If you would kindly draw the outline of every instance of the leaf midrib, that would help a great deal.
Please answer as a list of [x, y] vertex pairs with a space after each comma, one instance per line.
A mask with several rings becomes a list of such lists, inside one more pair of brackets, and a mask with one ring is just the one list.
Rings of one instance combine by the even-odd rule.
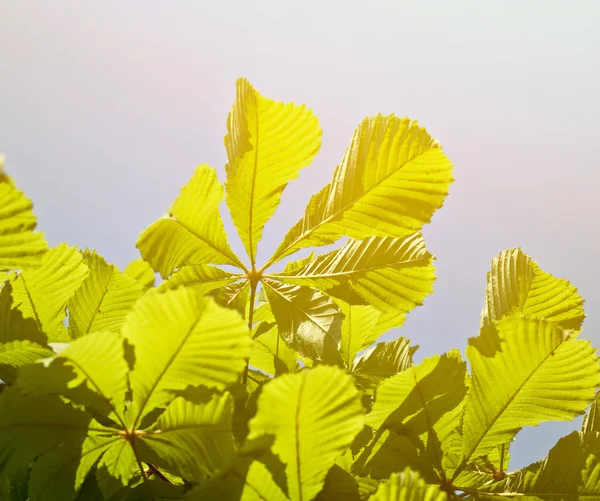
[[[371, 187], [363, 191], [360, 196], [356, 198], [334, 213], [327, 217], [295, 239], [280, 252], [276, 252], [276, 254], [270, 258], [263, 268], [265, 269], [284, 257], [289, 254], [290, 249], [296, 246], [298, 243], [307, 238], [320, 228], [348, 210], [352, 207], [361, 199], [368, 195], [373, 190], [379, 187], [390, 178], [402, 170], [408, 165], [427, 153], [434, 149], [441, 149], [437, 146], [434, 145], [423, 152], [397, 168], [379, 182], [375, 184]], [[332, 182], [326, 185], [330, 187], [327, 199], [328, 200], [331, 193]], [[300, 219], [304, 221], [304, 216]]]
[[525, 379], [503, 406], [502, 406], [488, 425], [483, 431], [474, 445], [468, 453], [468, 454], [463, 457], [462, 464], [458, 467], [453, 476], [452, 481], [454, 481], [467, 465], [471, 457], [481, 442], [487, 435], [491, 429], [528, 382], [546, 361], [552, 356], [558, 348], [571, 339], [570, 335], [563, 338], [540, 362]]

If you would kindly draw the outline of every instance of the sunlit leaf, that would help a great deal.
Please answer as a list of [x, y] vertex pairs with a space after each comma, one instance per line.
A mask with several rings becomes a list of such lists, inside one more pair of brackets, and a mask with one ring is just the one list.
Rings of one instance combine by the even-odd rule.
[[373, 237], [360, 241], [351, 239], [340, 249], [318, 257], [303, 268], [294, 270], [291, 274], [267, 275], [285, 282], [317, 288], [326, 292], [347, 302], [351, 302], [355, 293], [366, 303], [382, 311], [392, 311], [407, 313], [422, 302], [427, 295], [432, 292], [435, 277], [431, 254], [426, 250], [423, 238], [419, 232], [404, 238], [389, 238]]
[[523, 426], [534, 426], [546, 420], [569, 420], [584, 412], [600, 382], [600, 368], [595, 351], [587, 341], [577, 340], [572, 331], [566, 332], [552, 322], [515, 317], [508, 317], [482, 330], [479, 336], [469, 340], [467, 355], [472, 368], [472, 386], [466, 406], [463, 435], [463, 451], [464, 463], [473, 457], [485, 455], [495, 446], [510, 441]]
[[312, 501], [323, 486], [327, 473], [334, 463], [336, 457], [344, 451], [363, 427], [364, 419], [360, 396], [353, 384], [352, 379], [339, 369], [331, 366], [319, 366], [313, 369], [293, 374], [287, 374], [266, 383], [258, 399], [258, 411], [256, 417], [250, 421], [250, 431], [249, 440], [256, 439], [264, 435], [273, 436], [272, 450], [285, 463], [290, 501]]
[[33, 231], [38, 223], [32, 211], [32, 203], [13, 183], [4, 171], [4, 157], [0, 154], [0, 272], [19, 269], [25, 269], [38, 266], [47, 248], [47, 244], [42, 233]]
[[216, 176], [216, 172], [206, 164], [197, 167], [193, 176], [170, 207], [168, 213], [145, 230], [138, 239], [137, 246], [144, 260], [150, 263], [153, 269], [158, 272], [165, 278], [175, 270], [185, 265], [198, 264], [231, 264], [241, 267], [241, 263], [229, 246], [222, 220], [219, 213], [219, 205], [223, 198], [223, 188]]
[[171, 401], [175, 390], [183, 390], [188, 386], [204, 385], [209, 387], [222, 388], [235, 381], [245, 366], [245, 358], [249, 356], [250, 340], [247, 328], [238, 313], [218, 306], [211, 299], [203, 298], [190, 289], [181, 288], [144, 297], [138, 301], [127, 318], [122, 330], [124, 336], [135, 347], [136, 363], [131, 374], [131, 383], [134, 399], [128, 420], [137, 425], [148, 412]]
[[281, 196], [288, 182], [296, 178], [300, 170], [310, 164], [320, 147], [322, 133], [317, 120], [311, 111], [302, 106], [277, 102], [261, 96], [246, 79], [239, 79], [236, 84], [236, 99], [227, 120], [227, 134], [224, 139], [229, 161], [226, 166], [227, 178], [227, 202], [232, 218], [252, 263], [255, 264], [257, 245], [261, 238], [264, 226], [279, 204]]
[[343, 316], [338, 307], [330, 298], [321, 292], [305, 287], [268, 281], [264, 283], [266, 294], [269, 300], [271, 310], [276, 321], [279, 331], [290, 347], [302, 355], [314, 359], [336, 361], [340, 358], [338, 348], [341, 335], [341, 327]]
[[579, 329], [585, 317], [583, 306], [584, 301], [577, 292], [576, 288], [564, 279], [556, 278], [548, 273], [542, 271], [536, 263], [519, 249], [510, 249], [502, 252], [493, 259], [491, 270], [488, 274], [484, 308], [482, 314], [482, 326], [488, 325], [493, 321], [508, 315], [517, 313], [528, 317], [545, 319], [556, 323], [564, 328]]
[[149, 263], [140, 258], [138, 258], [131, 261], [125, 268], [123, 272], [138, 282], [146, 290], [154, 286], [155, 280], [155, 274]]
[[240, 279], [240, 275], [235, 275], [213, 266], [207, 265], [191, 265], [184, 266], [177, 271], [167, 280], [161, 283], [159, 287], [159, 291], [163, 291], [176, 288], [182, 286], [193, 288], [199, 295], [205, 295], [212, 291], [233, 283]]
[[67, 304], [88, 275], [89, 271], [77, 249], [62, 245], [51, 249], [44, 255], [39, 268], [24, 271], [12, 281], [14, 303], [26, 318], [33, 318], [39, 329], [47, 335], [50, 341], [64, 341], [68, 339], [67, 331], [63, 324], [66, 313]]
[[393, 473], [386, 482], [380, 483], [377, 492], [370, 497], [368, 501], [445, 501], [448, 499], [446, 494], [438, 486], [426, 484], [424, 480], [420, 478], [417, 473], [407, 468], [401, 473]]
[[96, 331], [119, 331], [125, 317], [135, 303], [143, 294], [142, 286], [135, 280], [128, 275], [120, 272], [115, 265], [110, 265], [100, 256], [95, 252], [85, 251], [83, 255], [83, 261], [91, 271], [68, 303], [69, 313], [69, 336], [74, 339]]
[[273, 263], [292, 253], [305, 247], [331, 244], [344, 235], [357, 239], [362, 239], [373, 236], [398, 238], [406, 236], [420, 230], [423, 225], [429, 222], [434, 212], [441, 207], [453, 179], [451, 174], [452, 166], [436, 141], [421, 127], [411, 119], [377, 115], [364, 120], [357, 128], [341, 162], [334, 172], [332, 182], [311, 198], [303, 217], [289, 232], [268, 262]]

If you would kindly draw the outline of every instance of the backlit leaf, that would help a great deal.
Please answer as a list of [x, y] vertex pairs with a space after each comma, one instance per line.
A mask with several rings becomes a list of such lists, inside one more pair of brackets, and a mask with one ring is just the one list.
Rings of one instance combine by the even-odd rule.
[[510, 441], [523, 426], [534, 426], [546, 420], [569, 420], [584, 412], [600, 382], [600, 369], [595, 349], [586, 341], [576, 339], [572, 331], [565, 332], [553, 322], [515, 317], [507, 317], [481, 330], [480, 336], [470, 339], [466, 352], [472, 368], [472, 388], [468, 397], [464, 416], [463, 445], [464, 463], [473, 457], [487, 454], [494, 446]]
[[42, 233], [33, 231], [38, 223], [32, 211], [33, 205], [29, 199], [15, 186], [10, 178], [4, 173], [4, 157], [0, 154], [0, 272], [35, 267], [39, 265], [43, 256], [47, 249], [47, 244]]
[[222, 220], [219, 213], [219, 205], [223, 198], [223, 188], [216, 176], [216, 172], [206, 164], [197, 167], [193, 176], [170, 207], [168, 213], [145, 230], [138, 239], [137, 246], [144, 260], [150, 263], [153, 269], [166, 278], [175, 270], [185, 265], [198, 264], [229, 264], [242, 267], [241, 263], [229, 246]]
[[155, 274], [149, 263], [140, 258], [138, 258], [131, 261], [125, 268], [123, 272], [138, 282], [146, 290], [154, 286], [155, 280]]
[[371, 236], [399, 238], [419, 231], [424, 224], [429, 222], [434, 212], [441, 207], [453, 179], [451, 174], [452, 166], [436, 141], [421, 127], [410, 119], [379, 115], [364, 120], [357, 128], [341, 162], [334, 172], [332, 182], [311, 198], [303, 217], [289, 232], [268, 262], [273, 263], [302, 248], [331, 244], [344, 235], [360, 240]]
[[264, 226], [279, 204], [281, 196], [288, 182], [296, 178], [300, 170], [310, 164], [320, 147], [322, 133], [317, 120], [311, 111], [302, 106], [277, 102], [261, 96], [246, 79], [239, 79], [236, 83], [236, 99], [227, 120], [227, 134], [224, 139], [229, 161], [226, 166], [227, 178], [227, 203], [234, 223], [253, 264], [256, 258], [257, 245], [261, 238]]
[[519, 249], [510, 249], [502, 252], [493, 259], [491, 270], [488, 274], [484, 308], [482, 314], [482, 327], [488, 325], [493, 321], [511, 314], [520, 314], [527, 317], [545, 319], [556, 323], [564, 328], [573, 329], [579, 329], [585, 317], [583, 306], [584, 301], [577, 292], [576, 288], [564, 279], [556, 278], [548, 273], [542, 271], [536, 263]]
[[51, 249], [44, 255], [39, 268], [24, 271], [15, 278], [12, 283], [14, 302], [25, 318], [33, 318], [39, 329], [47, 335], [50, 341], [65, 341], [69, 338], [62, 322], [65, 317], [67, 304], [88, 275], [89, 270], [83, 261], [82, 256], [76, 249], [63, 244], [55, 248]]
[[336, 361], [340, 358], [338, 351], [343, 315], [336, 304], [327, 296], [321, 292], [305, 287], [268, 281], [264, 283], [266, 293], [281, 336], [285, 339], [289, 346], [300, 354], [313, 359]]
[[334, 463], [336, 457], [344, 451], [363, 427], [364, 419], [360, 396], [353, 384], [352, 379], [339, 369], [331, 366], [320, 366], [294, 374], [287, 374], [266, 383], [258, 399], [258, 413], [250, 422], [250, 440], [266, 435], [275, 438], [271, 449], [286, 465], [290, 501], [312, 501], [323, 486], [327, 473]]
[[74, 339], [96, 331], [119, 331], [125, 317], [135, 303], [143, 294], [142, 286], [135, 280], [128, 275], [120, 272], [115, 265], [110, 265], [100, 256], [95, 252], [85, 251], [83, 255], [83, 261], [91, 271], [68, 303], [69, 313], [69, 336]]

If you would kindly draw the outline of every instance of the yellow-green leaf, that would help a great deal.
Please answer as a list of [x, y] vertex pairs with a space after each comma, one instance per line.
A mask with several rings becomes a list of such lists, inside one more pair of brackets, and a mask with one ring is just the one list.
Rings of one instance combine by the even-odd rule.
[[292, 272], [294, 274], [267, 275], [285, 282], [317, 288], [347, 302], [353, 302], [353, 295], [357, 294], [365, 302], [382, 311], [394, 311], [406, 313], [422, 303], [423, 299], [432, 292], [435, 275], [431, 254], [426, 250], [422, 234], [416, 233], [405, 238], [387, 238], [373, 237], [360, 241], [351, 239], [340, 249], [318, 257], [303, 268]]
[[297, 177], [300, 170], [310, 164], [320, 147], [322, 133], [317, 120], [311, 111], [302, 106], [277, 102], [260, 95], [247, 80], [240, 78], [236, 84], [236, 99], [228, 118], [225, 142], [228, 158], [227, 169], [227, 202], [233, 220], [253, 265], [256, 258], [257, 245], [261, 238], [264, 226], [279, 204], [282, 193], [289, 182]]
[[286, 374], [265, 384], [257, 402], [258, 410], [256, 415], [250, 422], [249, 440], [257, 439], [265, 435], [273, 437], [272, 451], [285, 463], [288, 482], [288, 494], [291, 501], [312, 501], [322, 488], [328, 471], [334, 465], [335, 459], [347, 449], [364, 425], [364, 419], [360, 396], [350, 377], [338, 368], [330, 366], [320, 366], [294, 374]]
[[15, 186], [10, 178], [4, 173], [4, 157], [0, 154], [0, 272], [5, 271], [31, 268], [39, 265], [43, 256], [47, 249], [47, 244], [42, 233], [33, 231], [38, 223], [32, 211], [33, 205], [29, 199]]
[[95, 251], [91, 252], [88, 250], [83, 253], [83, 261], [91, 271], [69, 302], [69, 336], [74, 339], [96, 331], [119, 331], [125, 317], [135, 303], [143, 294], [142, 286], [134, 279], [118, 270], [116, 266], [110, 265], [99, 255]]
[[250, 354], [250, 340], [248, 331], [240, 315], [233, 310], [222, 308], [210, 299], [201, 297], [191, 289], [179, 289], [148, 295], [138, 301], [128, 316], [121, 332], [134, 347], [136, 361], [130, 376], [133, 401], [128, 419], [131, 425], [137, 425], [146, 414], [172, 400], [174, 391], [184, 390], [188, 386], [202, 385], [221, 389], [236, 380], [245, 367], [245, 360]]
[[197, 167], [192, 178], [182, 190], [165, 215], [145, 230], [138, 239], [137, 246], [143, 258], [164, 278], [168, 277], [173, 271], [185, 265], [198, 264], [229, 264], [244, 268], [229, 246], [219, 210], [219, 205], [223, 199], [223, 188], [217, 178], [215, 170], [206, 165]]
[[424, 224], [429, 222], [434, 212], [441, 207], [453, 179], [451, 174], [452, 166], [439, 145], [422, 127], [410, 119], [379, 115], [364, 120], [355, 130], [350, 146], [334, 173], [332, 182], [311, 198], [303, 217], [289, 232], [268, 262], [271, 264], [305, 247], [331, 244], [343, 235], [358, 239], [374, 236], [400, 238], [419, 231]]
[[455, 350], [442, 356], [436, 355], [426, 359], [420, 364], [408, 368], [402, 372], [383, 381], [376, 391], [374, 405], [367, 419], [367, 424], [377, 430], [381, 428], [391, 429], [400, 433], [417, 435], [427, 450], [430, 463], [441, 470], [444, 456], [449, 447], [452, 436], [463, 409], [463, 400], [467, 391], [466, 379], [466, 364], [461, 360], [459, 351]]
[[144, 290], [146, 290], [154, 286], [155, 282], [155, 274], [149, 263], [140, 258], [138, 258], [131, 261], [125, 268], [123, 272], [131, 277], [141, 284]]
[[44, 256], [39, 268], [24, 271], [15, 278], [12, 284], [14, 302], [25, 318], [33, 318], [36, 322], [39, 329], [45, 333], [50, 341], [64, 341], [68, 339], [67, 331], [62, 322], [65, 317], [67, 304], [88, 275], [89, 271], [77, 249], [62, 244], [57, 247], [49, 250]]
[[379, 484], [377, 491], [369, 499], [369, 501], [447, 501], [447, 495], [437, 485], [429, 485], [415, 472], [407, 468], [401, 473], [393, 473], [388, 480]]
[[487, 276], [487, 283], [484, 308], [482, 314], [482, 327], [488, 325], [492, 322], [510, 314], [520, 314], [528, 317], [544, 319], [554, 322], [564, 328], [573, 329], [579, 329], [585, 317], [583, 306], [584, 301], [578, 293], [575, 287], [566, 280], [554, 277], [550, 274], [542, 271], [538, 265], [518, 248], [503, 251], [493, 259], [491, 269]]
[[191, 265], [184, 266], [177, 271], [167, 280], [161, 283], [158, 289], [162, 292], [163, 291], [183, 286], [192, 288], [201, 295], [205, 295], [214, 290], [225, 286], [239, 280], [242, 276], [232, 274], [214, 266], [206, 265]]
[[297, 285], [283, 284], [266, 280], [263, 284], [280, 333], [292, 349], [304, 356], [325, 361], [336, 361], [340, 358], [338, 349], [341, 333], [341, 327], [343, 316], [338, 307], [328, 296], [319, 291]]
[[566, 332], [553, 322], [519, 317], [507, 317], [483, 329], [478, 337], [470, 338], [466, 353], [472, 368], [472, 385], [466, 405], [463, 430], [463, 465], [474, 457], [485, 455], [497, 445], [509, 442], [523, 426], [535, 426], [546, 420], [570, 420], [584, 412], [600, 382], [600, 368], [595, 350], [588, 341], [577, 340], [573, 331]]
[[249, 361], [249, 365], [271, 375], [277, 375], [289, 372], [295, 372], [298, 366], [297, 361], [298, 355], [292, 350], [287, 345], [281, 337], [275, 324], [270, 324], [262, 321], [257, 327], [253, 336], [252, 349]]

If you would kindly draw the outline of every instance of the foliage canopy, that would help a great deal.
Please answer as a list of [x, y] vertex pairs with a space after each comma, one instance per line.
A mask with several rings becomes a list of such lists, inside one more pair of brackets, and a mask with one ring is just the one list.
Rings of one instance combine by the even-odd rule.
[[[436, 273], [421, 230], [443, 203], [452, 182], [452, 165], [437, 142], [417, 122], [392, 115], [368, 117], [358, 125], [331, 181], [311, 198], [301, 219], [289, 230], [266, 263], [257, 264], [257, 250], [267, 222], [273, 215], [289, 182], [313, 161], [322, 141], [317, 119], [306, 107], [277, 102], [262, 96], [244, 79], [239, 79], [224, 139], [228, 158], [224, 188], [211, 167], [201, 164], [165, 214], [142, 233], [136, 243], [141, 255], [122, 271], [95, 252], [62, 245], [50, 249], [36, 227], [31, 202], [0, 168], [0, 499], [11, 501], [208, 499], [256, 501], [418, 501], [518, 499], [526, 501], [600, 499], [600, 402], [596, 396], [600, 375], [596, 350], [579, 336], [584, 318], [583, 300], [569, 281], [551, 276], [519, 249], [507, 249], [494, 258], [487, 279], [479, 334], [468, 341], [465, 361], [458, 349], [413, 363], [414, 346], [405, 338], [376, 343], [383, 333], [402, 324], [407, 314], [432, 292]], [[582, 429], [559, 440], [546, 458], [519, 471], [508, 472], [510, 445], [522, 428], [551, 420], [570, 420], [588, 410]], [[219, 208], [224, 199], [248, 256], [241, 258], [230, 248]], [[315, 249], [340, 242], [337, 249], [315, 256]], [[155, 287], [155, 271], [163, 278]]]

